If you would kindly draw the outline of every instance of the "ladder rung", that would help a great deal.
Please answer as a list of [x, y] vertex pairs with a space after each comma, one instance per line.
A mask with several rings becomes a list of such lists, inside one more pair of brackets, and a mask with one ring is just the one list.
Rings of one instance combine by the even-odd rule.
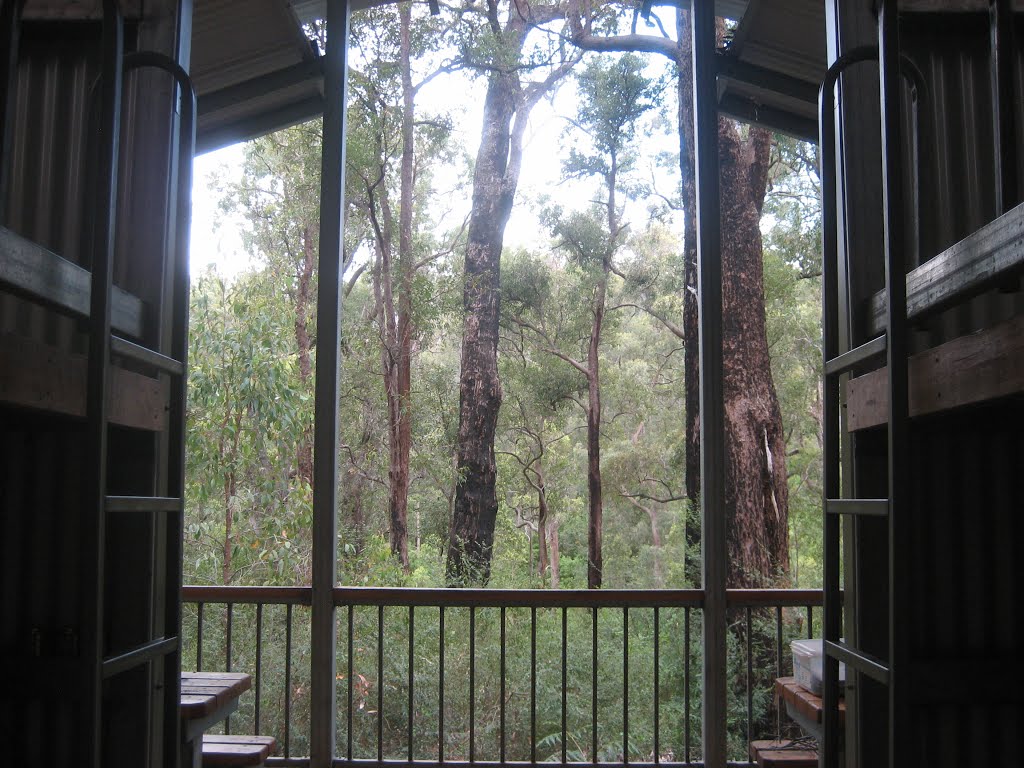
[[827, 514], [885, 517], [889, 515], [889, 499], [827, 499], [825, 506]]
[[838, 375], [848, 372], [857, 366], [883, 356], [887, 349], [887, 336], [883, 334], [853, 349], [827, 361], [824, 366], [824, 374], [829, 375]]
[[889, 669], [882, 661], [840, 642], [824, 641], [824, 648], [825, 653], [859, 672], [863, 673], [884, 685], [888, 685], [889, 679]]
[[144, 513], [161, 512], [180, 512], [183, 507], [183, 500], [179, 497], [116, 496], [107, 496], [106, 501], [106, 511], [111, 512], [140, 512]]
[[147, 663], [159, 657], [171, 653], [177, 649], [178, 641], [177, 637], [172, 636], [158, 639], [137, 647], [122, 654], [104, 659], [102, 665], [103, 678], [108, 678]]
[[172, 358], [113, 334], [111, 338], [111, 353], [120, 356], [128, 358], [169, 374], [179, 376], [183, 374], [184, 368], [181, 362]]

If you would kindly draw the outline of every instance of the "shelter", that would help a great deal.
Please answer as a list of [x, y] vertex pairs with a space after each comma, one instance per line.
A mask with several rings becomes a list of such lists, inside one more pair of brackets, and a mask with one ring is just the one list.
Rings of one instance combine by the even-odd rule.
[[[823, 763], [852, 766], [979, 765], [1015, 761], [1024, 701], [1019, 669], [1024, 633], [1018, 614], [1024, 591], [1016, 556], [1024, 544], [1017, 485], [1024, 469], [1023, 154], [1024, 115], [1021, 7], [1004, 0], [845, 0], [695, 0], [694, 31], [702, 313], [704, 586], [690, 598], [703, 615], [703, 764], [725, 766], [725, 611], [743, 600], [725, 590], [716, 121], [718, 112], [821, 142], [825, 212], [826, 496], [822, 505], [827, 558], [824, 600], [827, 650]], [[21, 764], [173, 765], [178, 756], [184, 390], [188, 281], [188, 213], [192, 154], [325, 114], [320, 274], [315, 517], [314, 582], [287, 599], [311, 607], [312, 712], [309, 756], [277, 758], [277, 765], [354, 765], [335, 745], [337, 612], [347, 599], [335, 589], [336, 354], [343, 159], [344, 35], [334, 35], [324, 56], [304, 38], [302, 22], [326, 16], [329, 30], [346, 29], [349, 5], [279, 0], [4, 1], [0, 13], [0, 224], [0, 497], [5, 533], [0, 544], [0, 645], [10, 670], [0, 702], [8, 759]], [[839, 660], [850, 666], [845, 735], [834, 714]], [[713, 9], [738, 22], [727, 49], [715, 51]], [[432, 596], [417, 604], [474, 604], [471, 598]], [[623, 595], [624, 606], [655, 599]]]

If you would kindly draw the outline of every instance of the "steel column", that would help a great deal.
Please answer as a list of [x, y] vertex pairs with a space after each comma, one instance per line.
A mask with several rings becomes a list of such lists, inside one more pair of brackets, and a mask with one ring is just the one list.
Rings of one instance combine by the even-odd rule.
[[902, 689], [902, 676], [906, 670], [909, 628], [904, 612], [910, 604], [908, 569], [910, 550], [908, 454], [909, 450], [908, 361], [904, 219], [906, 214], [901, 179], [902, 166], [900, 49], [897, 0], [885, 0], [879, 14], [879, 48], [884, 244], [886, 283], [888, 301], [887, 314], [888, 358], [890, 410], [888, 431], [889, 517], [889, 717], [889, 763], [892, 768], [912, 764], [916, 756], [909, 753], [911, 723], [908, 691]]
[[348, 0], [327, 0], [327, 50], [325, 64], [325, 105], [323, 125], [320, 231], [318, 262], [319, 284], [317, 303], [318, 334], [315, 391], [311, 661], [311, 695], [310, 754], [312, 768], [329, 768], [334, 758], [336, 701], [335, 692], [336, 623], [332, 589], [336, 578], [337, 520], [338, 388], [342, 263], [343, 256], [346, 68], [349, 9]]
[[1009, 0], [990, 0], [991, 78], [991, 90], [993, 102], [993, 148], [995, 152], [994, 165], [996, 177], [996, 215], [1002, 214], [1020, 203], [1020, 192], [1018, 176], [1018, 154], [1016, 120], [1015, 86], [1016, 54], [1013, 3]]
[[727, 565], [725, 483], [725, 449], [723, 383], [721, 242], [715, 9], [712, 0], [691, 0], [694, 95], [694, 133], [699, 311], [702, 565], [702, 579], [705, 598], [703, 617], [703, 697], [702, 740], [704, 765], [713, 768], [725, 767], [727, 758], [726, 735], [727, 709], [726, 587]]
[[87, 392], [87, 439], [90, 450], [85, 503], [86, 513], [80, 530], [82, 558], [81, 601], [83, 621], [82, 629], [84, 702], [90, 721], [87, 726], [87, 741], [82, 750], [86, 765], [100, 766], [102, 762], [102, 667], [104, 647], [104, 613], [105, 507], [108, 437], [107, 398], [109, 371], [112, 277], [114, 252], [122, 83], [123, 23], [116, 0], [105, 0], [102, 40], [103, 63], [100, 81], [101, 109], [97, 139], [98, 164], [91, 257], [90, 323]]

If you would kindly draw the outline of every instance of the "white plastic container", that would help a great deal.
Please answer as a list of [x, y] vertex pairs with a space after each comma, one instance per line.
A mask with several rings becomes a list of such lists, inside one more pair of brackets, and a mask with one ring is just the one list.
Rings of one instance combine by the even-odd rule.
[[[791, 646], [794, 674], [797, 683], [812, 693], [819, 696], [822, 694], [823, 660], [822, 662], [823, 648], [821, 639], [792, 640]], [[845, 664], [839, 663], [839, 679], [841, 689], [845, 682]]]

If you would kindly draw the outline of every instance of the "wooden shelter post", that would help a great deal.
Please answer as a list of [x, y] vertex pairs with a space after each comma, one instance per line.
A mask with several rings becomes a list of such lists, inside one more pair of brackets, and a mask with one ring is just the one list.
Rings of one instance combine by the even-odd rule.
[[727, 563], [725, 493], [725, 447], [723, 383], [721, 237], [719, 171], [715, 8], [712, 0], [692, 0], [692, 46], [694, 89], [694, 127], [699, 313], [702, 567], [702, 582], [705, 598], [703, 616], [703, 666], [702, 729], [703, 763], [709, 768], [724, 768], [727, 760], [726, 735], [727, 708], [726, 661], [726, 585]]
[[318, 262], [319, 284], [317, 303], [318, 340], [316, 359], [313, 510], [312, 616], [311, 637], [311, 765], [315, 768], [328, 768], [334, 759], [336, 705], [335, 684], [336, 624], [333, 597], [336, 575], [337, 527], [338, 394], [341, 288], [343, 260], [346, 70], [349, 6], [348, 0], [327, 0], [327, 50], [324, 70], [325, 106], [323, 125], [320, 229]]

